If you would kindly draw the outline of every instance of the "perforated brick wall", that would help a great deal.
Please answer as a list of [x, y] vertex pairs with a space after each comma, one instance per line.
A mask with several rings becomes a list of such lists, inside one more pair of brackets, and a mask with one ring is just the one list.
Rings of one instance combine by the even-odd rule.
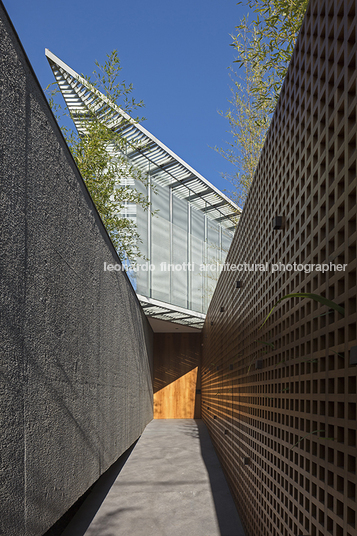
[[[243, 214], [226, 263], [269, 263], [269, 271], [253, 272], [223, 272], [209, 309], [203, 333], [202, 416], [208, 427], [233, 490], [239, 510], [249, 536], [327, 536], [354, 536], [356, 532], [356, 368], [354, 353], [356, 344], [356, 104], [356, 1], [313, 1], [309, 6]], [[271, 263], [346, 264], [345, 271], [278, 271], [272, 274]], [[345, 316], [309, 298], [287, 298], [279, 304], [261, 329], [262, 323], [277, 300], [290, 293], [312, 293], [326, 297], [345, 308]], [[282, 229], [274, 229], [275, 216], [282, 216]]]

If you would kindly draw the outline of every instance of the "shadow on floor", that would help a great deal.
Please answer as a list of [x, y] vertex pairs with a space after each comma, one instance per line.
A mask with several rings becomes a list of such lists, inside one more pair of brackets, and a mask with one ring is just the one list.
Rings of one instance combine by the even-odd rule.
[[[84, 501], [82, 500], [73, 517], [67, 520], [66, 527], [69, 523], [69, 527], [61, 532], [53, 532], [53, 527], [51, 532], [46, 533], [44, 536], [74, 536], [72, 535], [80, 536], [84, 535], [119, 474], [123, 468], [138, 440], [137, 440], [92, 486]], [[61, 522], [62, 518], [56, 524]]]
[[202, 458], [205, 464], [208, 474], [218, 522], [220, 531], [222, 536], [230, 535], [235, 536], [246, 536], [244, 529], [235, 506], [232, 495], [210, 437], [207, 427], [201, 419], [194, 419], [195, 427], [189, 424], [183, 423], [187, 433], [195, 438], [199, 438]]
[[[90, 494], [60, 536], [84, 536], [89, 528], [91, 534], [130, 534], [134, 536], [146, 534], [151, 535], [173, 534], [181, 536], [191, 529], [195, 533], [206, 536], [246, 536], [226, 480], [205, 424], [199, 419], [166, 419], [153, 421], [146, 429], [145, 436], [138, 445], [123, 474], [122, 488], [113, 489], [111, 494], [102, 509], [96, 524], [92, 522], [125, 465], [137, 442], [95, 483]], [[151, 464], [146, 464], [148, 448], [150, 453]], [[143, 458], [145, 463], [145, 471], [139, 464]], [[179, 439], [188, 436], [191, 440]], [[144, 503], [140, 497], [138, 491], [144, 498]], [[151, 500], [155, 496], [157, 504]], [[133, 529], [133, 525], [137, 530], [137, 534]]]

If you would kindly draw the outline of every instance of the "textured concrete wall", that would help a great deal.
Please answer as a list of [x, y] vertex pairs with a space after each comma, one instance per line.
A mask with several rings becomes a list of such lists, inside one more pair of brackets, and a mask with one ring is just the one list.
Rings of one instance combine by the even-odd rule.
[[[356, 448], [357, 368], [353, 359], [356, 351], [356, 288], [357, 96], [357, 17], [355, 0], [311, 0], [259, 162], [250, 193], [227, 259], [230, 264], [269, 264], [269, 271], [224, 272], [220, 278], [208, 312], [203, 332], [202, 415], [230, 481], [248, 536], [352, 536], [356, 534]], [[310, 299], [285, 299], [276, 307], [263, 328], [259, 329], [274, 304], [286, 294], [299, 292], [322, 295], [345, 308], [344, 316]], [[272, 271], [271, 262], [287, 264], [346, 264], [346, 271]], [[274, 217], [280, 215], [285, 219], [282, 230], [274, 230]], [[244, 284], [237, 289], [236, 281]]]
[[0, 492], [0, 534], [8, 536], [38, 536], [44, 533], [139, 436], [152, 417], [152, 334], [125, 273], [103, 272], [103, 262], [118, 262], [115, 252], [68, 150], [37, 81], [2, 5], [0, 5], [0, 138], [1, 146], [0, 221], [1, 238], [0, 261], [1, 284], [0, 334], [0, 421], [1, 425]]

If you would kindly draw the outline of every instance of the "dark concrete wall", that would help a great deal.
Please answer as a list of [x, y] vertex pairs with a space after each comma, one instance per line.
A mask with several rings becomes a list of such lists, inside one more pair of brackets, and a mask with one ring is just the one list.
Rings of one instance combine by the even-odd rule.
[[0, 492], [0, 534], [8, 536], [38, 536], [44, 533], [139, 436], [152, 417], [152, 334], [126, 275], [122, 273], [103, 271], [103, 262], [116, 263], [118, 259], [10, 22], [0, 3], [0, 139], [1, 145], [0, 176], [0, 271], [1, 275], [0, 344], [0, 421], [1, 425]]

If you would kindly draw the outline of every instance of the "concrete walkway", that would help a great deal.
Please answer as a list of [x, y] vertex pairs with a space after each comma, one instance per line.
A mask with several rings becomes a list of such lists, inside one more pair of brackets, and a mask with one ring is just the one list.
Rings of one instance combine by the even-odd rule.
[[239, 536], [245, 535], [227, 484], [204, 423], [200, 420], [177, 419], [154, 420], [149, 424], [129, 455], [120, 460], [98, 481], [93, 490], [61, 536]]

